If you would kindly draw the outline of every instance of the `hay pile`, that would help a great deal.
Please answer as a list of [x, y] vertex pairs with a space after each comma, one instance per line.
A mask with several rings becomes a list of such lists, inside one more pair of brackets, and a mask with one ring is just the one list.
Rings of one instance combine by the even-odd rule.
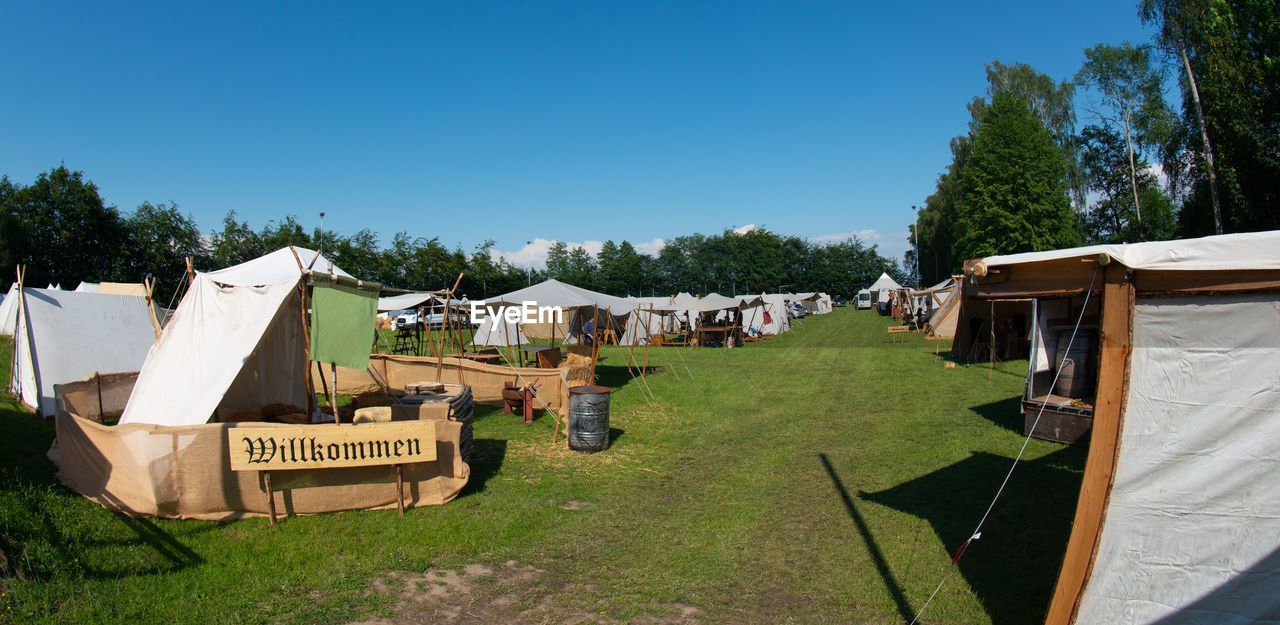
[[560, 369], [567, 369], [566, 379], [570, 387], [587, 385], [591, 384], [592, 347], [584, 345], [567, 346], [567, 359], [561, 364]]
[[395, 320], [391, 317], [384, 317], [380, 316], [376, 318], [376, 328], [387, 330], [394, 329]]

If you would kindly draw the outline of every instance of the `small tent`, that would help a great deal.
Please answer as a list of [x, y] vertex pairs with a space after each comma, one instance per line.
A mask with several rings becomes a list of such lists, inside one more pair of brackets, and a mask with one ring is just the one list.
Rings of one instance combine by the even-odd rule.
[[20, 401], [44, 416], [53, 416], [56, 411], [54, 385], [79, 380], [97, 373], [137, 370], [142, 364], [150, 347], [156, 338], [153, 312], [146, 297], [30, 288], [25, 288], [5, 299], [14, 299], [16, 317], [14, 339], [14, 363], [11, 372], [10, 389]]
[[872, 304], [888, 303], [892, 294], [903, 288], [886, 273], [882, 273], [880, 277], [868, 288], [872, 294]]
[[[271, 403], [306, 406], [305, 377], [308, 363], [303, 360], [304, 338], [300, 281], [303, 275], [300, 265], [314, 262], [317, 271], [327, 273], [329, 265], [325, 258], [303, 248], [283, 248], [265, 256], [225, 269], [197, 274], [164, 331], [148, 353], [120, 422], [176, 426], [201, 424], [239, 410], [254, 410]], [[334, 267], [334, 274], [351, 278], [347, 273]]]
[[[990, 257], [966, 262], [961, 317], [989, 318], [994, 302], [1031, 299], [1029, 396], [1049, 395], [1022, 403], [1029, 416], [1058, 409], [1088, 421], [1089, 451], [1067, 547], [1045, 622], [1054, 625], [1077, 623], [1183, 624], [1275, 622], [1280, 614], [1280, 456], [1275, 452], [1280, 433], [1280, 302], [1280, 231], [1212, 236], [1187, 240], [1098, 246]], [[1090, 361], [1098, 363], [1083, 392], [1055, 405], [1050, 398], [1062, 391], [1052, 369], [1088, 370]], [[983, 337], [983, 333], [958, 336], [958, 353]], [[1057, 323], [1063, 329], [1053, 338], [1045, 333]], [[1055, 360], [1054, 347], [1072, 356]]]
[[13, 336], [16, 328], [18, 303], [18, 297], [16, 296], [18, 288], [17, 283], [13, 283], [0, 305], [0, 334], [8, 336]]
[[475, 332], [471, 344], [478, 346], [515, 346], [528, 345], [530, 341], [521, 329], [520, 324], [515, 322], [510, 322], [500, 313], [496, 315], [486, 315]]

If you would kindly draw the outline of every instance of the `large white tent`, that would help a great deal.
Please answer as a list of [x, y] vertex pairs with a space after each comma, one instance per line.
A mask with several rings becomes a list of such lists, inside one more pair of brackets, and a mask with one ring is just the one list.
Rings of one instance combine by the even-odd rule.
[[43, 416], [53, 416], [56, 411], [54, 385], [78, 380], [99, 373], [137, 370], [142, 365], [148, 350], [156, 338], [153, 314], [146, 298], [138, 296], [24, 288], [20, 296], [15, 292], [9, 298], [17, 305], [14, 338], [14, 361], [9, 386], [17, 398]]
[[[505, 294], [474, 302], [486, 308], [486, 316], [490, 315], [488, 308], [499, 314], [508, 307], [529, 307], [536, 319], [536, 307], [559, 307], [566, 323], [558, 324], [544, 324], [556, 328], [556, 337], [570, 344], [578, 342], [583, 322], [594, 316], [597, 329], [612, 328], [619, 338], [623, 335], [627, 317], [634, 311], [649, 306], [635, 299], [612, 296], [569, 284], [553, 279]], [[505, 345], [500, 325], [496, 325], [497, 332], [487, 332], [485, 338], [489, 345]], [[531, 334], [525, 331], [521, 336]]]
[[[966, 263], [961, 318], [987, 316], [993, 301], [1032, 298], [1034, 317], [1069, 315], [1088, 295], [1100, 308], [1097, 392], [1084, 402], [1092, 405], [1090, 448], [1067, 549], [1046, 619], [1049, 624], [1086, 623], [1176, 624], [1277, 622], [1280, 618], [1280, 453], [1280, 368], [1280, 232], [1262, 232], [1175, 241], [1100, 246], [992, 257]], [[1029, 389], [1040, 369], [1052, 367], [1051, 345], [1039, 319], [1032, 326]]]
[[762, 294], [761, 297], [764, 310], [768, 313], [768, 319], [761, 318], [760, 332], [764, 335], [778, 335], [790, 330], [790, 320], [787, 310], [787, 300], [785, 294]]
[[891, 294], [902, 288], [898, 283], [885, 273], [882, 274], [868, 289], [872, 294], [872, 303], [877, 304], [883, 302], [888, 302]]
[[[272, 402], [306, 406], [304, 346], [300, 281], [303, 275], [300, 265], [312, 264], [317, 272], [329, 273], [329, 260], [303, 248], [283, 248], [268, 255], [225, 269], [197, 274], [164, 331], [149, 351], [120, 422], [176, 426], [201, 424], [236, 410], [254, 410]], [[333, 268], [334, 274], [352, 277], [341, 269]]]

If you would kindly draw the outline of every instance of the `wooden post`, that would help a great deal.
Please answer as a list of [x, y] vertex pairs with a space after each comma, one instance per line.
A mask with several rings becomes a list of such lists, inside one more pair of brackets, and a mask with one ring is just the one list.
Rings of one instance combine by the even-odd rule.
[[341, 425], [340, 420], [336, 405], [336, 392], [337, 384], [336, 363], [330, 363], [331, 367], [331, 375], [334, 381], [334, 383], [328, 391], [331, 409], [333, 413], [335, 425]]
[[653, 307], [650, 303], [649, 310], [649, 314], [646, 320], [646, 340], [645, 344], [642, 368], [642, 380], [647, 372], [647, 366], [650, 343], [652, 342], [652, 328], [648, 325], [652, 323], [653, 313]]
[[144, 278], [144, 286], [146, 293], [146, 301], [150, 314], [150, 319], [153, 325], [154, 332], [157, 339], [161, 336], [161, 328], [156, 315], [153, 298], [153, 293], [156, 280]]
[[499, 320], [502, 324], [504, 342], [508, 353], [508, 364], [514, 367], [515, 366], [512, 353], [508, 328], [508, 324], [505, 320], [505, 315]]
[[1068, 545], [1046, 619], [1046, 625], [1067, 625], [1072, 622], [1091, 573], [1105, 521], [1105, 515], [1116, 464], [1128, 390], [1131, 355], [1134, 296], [1134, 284], [1125, 274], [1128, 269], [1116, 262], [1104, 267], [1105, 274], [1102, 295], [1101, 341], [1096, 403], [1088, 456]]
[[444, 352], [444, 339], [447, 334], [450, 320], [450, 304], [453, 295], [459, 285], [464, 274], [460, 273], [452, 288], [447, 291], [443, 316], [440, 351], [438, 355], [437, 366], [437, 381], [444, 383], [442, 371]]
[[600, 342], [599, 338], [601, 333], [599, 328], [598, 313], [598, 306], [593, 305], [593, 332], [592, 359], [589, 379], [588, 380], [588, 385], [595, 385], [595, 373], [599, 350]]
[[403, 488], [403, 464], [395, 464], [398, 511], [398, 515], [403, 518], [405, 510]]
[[95, 372], [95, 376], [97, 391], [97, 395], [99, 407], [99, 422], [103, 422], [104, 406], [101, 385], [102, 384], [100, 372]]
[[310, 346], [311, 341], [307, 316], [307, 297], [306, 280], [311, 272], [303, 266], [295, 248], [291, 244], [289, 247], [298, 265], [300, 273], [299, 286], [300, 313], [304, 339], [303, 352], [304, 376], [304, 392], [306, 396], [306, 408], [309, 419], [316, 413], [316, 403], [314, 389], [314, 384], [311, 373]]
[[276, 519], [276, 508], [274, 500], [274, 494], [271, 481], [271, 471], [261, 471], [268, 500], [268, 507], [270, 523], [271, 528], [277, 525]]

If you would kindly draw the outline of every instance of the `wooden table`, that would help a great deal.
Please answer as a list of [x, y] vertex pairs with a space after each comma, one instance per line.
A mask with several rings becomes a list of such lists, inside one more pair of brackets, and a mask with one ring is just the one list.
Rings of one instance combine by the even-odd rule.
[[538, 368], [542, 368], [553, 369], [559, 366], [561, 359], [559, 348], [551, 347], [525, 347], [518, 350], [523, 354], [536, 354], [538, 364]]
[[733, 339], [734, 333], [741, 326], [701, 326], [697, 328], [696, 335], [699, 346], [705, 345], [707, 341], [707, 335], [711, 335], [718, 334], [723, 335], [722, 343], [727, 347], [727, 342]]

